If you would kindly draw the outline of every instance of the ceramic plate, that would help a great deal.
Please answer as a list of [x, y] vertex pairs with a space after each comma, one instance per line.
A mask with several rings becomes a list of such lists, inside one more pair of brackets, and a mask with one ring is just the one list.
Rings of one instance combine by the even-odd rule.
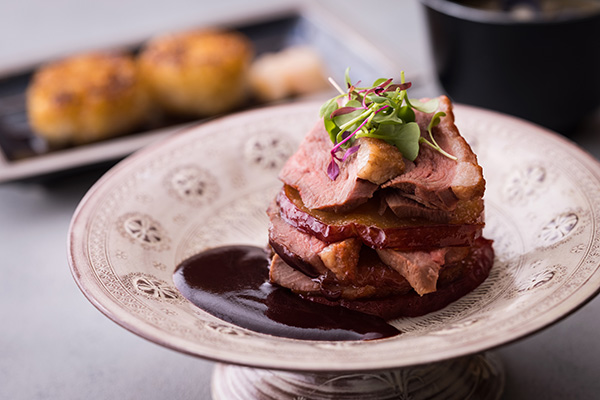
[[367, 342], [314, 342], [275, 337], [250, 331], [213, 317], [185, 300], [173, 285], [172, 275], [176, 265], [187, 257], [213, 246], [240, 243], [262, 246], [267, 243], [267, 218], [264, 210], [281, 185], [277, 178], [278, 170], [296, 148], [304, 134], [317, 122], [318, 103], [306, 103], [255, 110], [199, 125], [133, 155], [108, 172], [84, 197], [73, 218], [69, 235], [69, 262], [77, 283], [90, 301], [113, 321], [144, 338], [177, 351], [230, 363], [277, 369], [333, 371], [383, 369], [437, 361], [482, 351], [542, 329], [573, 311], [596, 294], [600, 285], [600, 166], [594, 159], [561, 137], [517, 119], [467, 106], [456, 106], [456, 123], [477, 153], [487, 179], [485, 236], [495, 240], [496, 259], [490, 276], [478, 289], [442, 310], [419, 318], [401, 319], [391, 322], [405, 333], [393, 338]]

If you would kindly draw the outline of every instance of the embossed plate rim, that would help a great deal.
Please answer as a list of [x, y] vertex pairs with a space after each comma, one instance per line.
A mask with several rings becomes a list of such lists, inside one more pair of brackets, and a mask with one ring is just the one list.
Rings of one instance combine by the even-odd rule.
[[[204, 332], [199, 328], [199, 336], [208, 341], [194, 340], [174, 334], [120, 306], [96, 281], [94, 267], [87, 255], [91, 213], [120, 180], [122, 176], [132, 173], [147, 161], [179, 146], [222, 125], [246, 124], [268, 118], [280, 118], [291, 115], [315, 115], [320, 103], [310, 102], [283, 105], [248, 111], [183, 130], [174, 136], [139, 151], [121, 162], [101, 178], [82, 199], [73, 216], [68, 236], [68, 259], [71, 270], [77, 284], [89, 301], [104, 314], [119, 325], [144, 338], [173, 350], [200, 357], [248, 366], [279, 369], [313, 371], [346, 371], [383, 369], [434, 362], [486, 350], [515, 340], [538, 331], [563, 318], [576, 310], [596, 295], [600, 287], [600, 274], [597, 268], [582, 285], [583, 289], [570, 293], [568, 298], [552, 310], [541, 315], [535, 315], [524, 324], [515, 329], [486, 337], [482, 340], [443, 347], [427, 352], [427, 345], [432, 339], [428, 337], [413, 337], [406, 339], [389, 339], [369, 342], [319, 343], [252, 334], [232, 338], [227, 332]], [[551, 144], [575, 159], [593, 173], [594, 181], [600, 185], [600, 164], [589, 155], [567, 140], [542, 128], [516, 118], [468, 106], [456, 105], [457, 122], [460, 126], [460, 118], [478, 118], [485, 120], [501, 121], [506, 127], [520, 129]], [[405, 342], [412, 345], [419, 342], [424, 351], [403, 357]], [[273, 355], [266, 349], [273, 349]]]

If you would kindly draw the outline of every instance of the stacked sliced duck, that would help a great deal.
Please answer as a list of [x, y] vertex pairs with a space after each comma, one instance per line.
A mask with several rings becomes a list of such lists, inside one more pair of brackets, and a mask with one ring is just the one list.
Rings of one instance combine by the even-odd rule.
[[[446, 114], [432, 130], [436, 143], [456, 159], [449, 158], [423, 144], [416, 159], [410, 161], [394, 146], [381, 139], [366, 137], [357, 139], [358, 150], [341, 162], [339, 175], [333, 180], [327, 173], [332, 144], [323, 122], [319, 121], [305, 137], [295, 154], [287, 161], [279, 176], [283, 186], [269, 208], [269, 240], [273, 255], [270, 266], [270, 280], [311, 301], [348, 308], [390, 319], [400, 317], [422, 315], [439, 309], [469, 293], [487, 278], [493, 262], [492, 241], [483, 238], [485, 180], [476, 156], [456, 126], [451, 101], [442, 95], [439, 99], [439, 110]], [[415, 117], [423, 135], [427, 135], [432, 115], [417, 111]]]

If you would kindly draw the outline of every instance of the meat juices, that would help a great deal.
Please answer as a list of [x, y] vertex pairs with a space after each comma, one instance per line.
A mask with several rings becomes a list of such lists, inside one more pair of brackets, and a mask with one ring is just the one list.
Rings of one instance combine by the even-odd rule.
[[[322, 121], [309, 132], [298, 150], [287, 162], [279, 174], [284, 186], [267, 211], [270, 219], [269, 240], [275, 255], [271, 261], [270, 278], [272, 283], [285, 287], [305, 298], [320, 303], [342, 306], [387, 318], [421, 315], [443, 307], [474, 289], [487, 277], [493, 262], [492, 242], [481, 237], [484, 224], [483, 196], [486, 185], [475, 155], [456, 127], [449, 99], [443, 96], [439, 98], [439, 109], [446, 114], [432, 131], [436, 141], [442, 149], [456, 157], [456, 161], [425, 145], [421, 145], [418, 157], [413, 161], [404, 159], [397, 148], [379, 139], [357, 138], [358, 150], [341, 163], [339, 176], [333, 181], [326, 172], [330, 160], [331, 140]], [[422, 136], [426, 135], [432, 115], [414, 111]]]

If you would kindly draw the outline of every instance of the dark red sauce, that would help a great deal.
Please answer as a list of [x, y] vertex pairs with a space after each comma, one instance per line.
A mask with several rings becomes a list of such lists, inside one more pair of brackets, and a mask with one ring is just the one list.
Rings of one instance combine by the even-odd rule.
[[401, 332], [381, 318], [340, 307], [315, 303], [302, 299], [288, 290], [268, 283], [268, 257], [264, 249], [252, 246], [235, 245], [215, 248], [196, 255], [182, 262], [178, 267], [174, 275], [174, 283], [183, 296], [200, 308], [219, 318], [244, 328], [271, 335], [298, 339], [327, 341], [380, 339], [397, 335]]

